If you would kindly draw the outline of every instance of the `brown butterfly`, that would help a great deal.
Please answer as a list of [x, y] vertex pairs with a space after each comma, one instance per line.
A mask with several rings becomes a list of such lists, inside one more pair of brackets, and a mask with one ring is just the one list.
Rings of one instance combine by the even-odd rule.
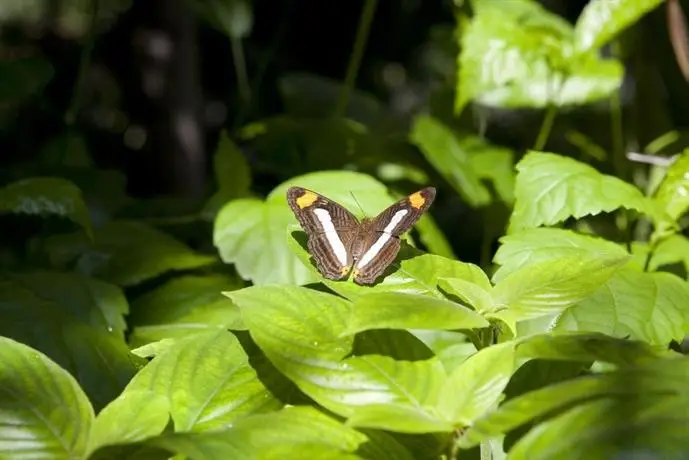
[[346, 277], [353, 268], [353, 280], [359, 284], [373, 284], [376, 280], [394, 260], [400, 248], [400, 235], [409, 230], [429, 207], [435, 198], [436, 191], [434, 187], [427, 187], [412, 194], [390, 206], [373, 219], [364, 218], [361, 222], [343, 206], [313, 191], [299, 187], [290, 187], [287, 192], [288, 203], [308, 237], [308, 249], [315, 260], [319, 271], [326, 278], [336, 280]]

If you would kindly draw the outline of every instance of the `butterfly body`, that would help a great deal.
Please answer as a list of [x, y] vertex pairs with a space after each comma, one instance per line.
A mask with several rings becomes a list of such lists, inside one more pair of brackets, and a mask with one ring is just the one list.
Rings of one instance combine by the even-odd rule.
[[435, 196], [435, 190], [432, 186], [425, 188], [390, 206], [373, 219], [365, 218], [360, 221], [344, 207], [320, 194], [300, 187], [291, 187], [287, 192], [287, 200], [297, 219], [308, 236], [308, 248], [316, 263], [319, 272], [326, 278], [336, 280], [345, 278], [352, 270], [354, 281], [359, 284], [373, 284], [395, 258], [400, 248], [399, 236], [411, 228], [431, 204]]

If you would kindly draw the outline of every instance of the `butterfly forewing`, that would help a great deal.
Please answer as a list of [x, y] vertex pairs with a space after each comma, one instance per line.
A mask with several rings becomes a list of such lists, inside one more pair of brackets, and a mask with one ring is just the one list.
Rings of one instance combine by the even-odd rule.
[[433, 202], [436, 192], [434, 187], [428, 187], [410, 195], [387, 208], [376, 217], [368, 224], [369, 228], [367, 243], [355, 264], [354, 281], [360, 284], [372, 284], [385, 270], [395, 258], [400, 248], [399, 236], [409, 230], [418, 220]]
[[308, 248], [315, 261], [319, 270], [324, 277], [331, 279], [341, 279], [347, 275], [352, 264], [350, 246], [356, 235], [359, 225], [357, 218], [345, 208], [324, 196], [310, 190], [299, 187], [291, 187], [287, 192], [287, 200], [298, 221], [308, 236]]

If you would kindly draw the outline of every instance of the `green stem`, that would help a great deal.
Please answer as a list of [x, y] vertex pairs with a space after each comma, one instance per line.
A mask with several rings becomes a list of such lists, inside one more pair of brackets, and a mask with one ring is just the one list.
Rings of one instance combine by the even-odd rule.
[[[611, 134], [611, 143], [613, 159], [613, 165], [618, 176], [626, 181], [626, 162], [623, 141], [623, 126], [620, 90], [612, 92], [610, 100]], [[620, 47], [619, 42], [613, 42], [612, 47], [612, 52], [614, 56], [620, 56]]]
[[378, 0], [365, 0], [364, 6], [361, 15], [354, 45], [352, 53], [349, 61], [344, 83], [341, 90], [335, 112], [335, 116], [343, 116], [348, 106], [351, 93], [355, 83], [370, 30], [371, 25], [377, 5]]
[[230, 38], [233, 61], [236, 73], [238, 88], [238, 92], [243, 105], [249, 105], [251, 94], [248, 76], [241, 38], [235, 37]]
[[96, 23], [98, 16], [99, 4], [99, 0], [92, 0], [92, 12], [91, 21], [85, 45], [80, 56], [79, 70], [68, 109], [65, 114], [64, 119], [65, 124], [69, 127], [73, 126], [76, 121], [80, 108], [82, 90], [91, 61], [95, 38]]
[[533, 149], [539, 151], [544, 148], [552, 129], [557, 112], [557, 108], [551, 104], [547, 109], [545, 116], [542, 123], [535, 143]]

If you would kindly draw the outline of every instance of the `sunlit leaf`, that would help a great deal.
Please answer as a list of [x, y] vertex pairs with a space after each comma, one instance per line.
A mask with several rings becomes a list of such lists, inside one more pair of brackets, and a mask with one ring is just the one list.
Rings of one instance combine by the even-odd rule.
[[620, 208], [634, 210], [660, 221], [662, 217], [654, 204], [635, 187], [615, 177], [602, 174], [590, 166], [567, 157], [549, 153], [530, 151], [517, 165], [518, 171], [515, 190], [516, 202], [510, 222], [509, 233], [525, 228], [556, 224], [570, 217], [579, 218], [604, 212], [611, 212]]
[[41, 353], [27, 346], [4, 337], [0, 337], [0, 425], [4, 427], [0, 432], [0, 458], [84, 458], [90, 428], [93, 422], [94, 412], [87, 397], [70, 374]]
[[7, 213], [24, 214], [46, 216], [52, 215], [67, 218], [83, 228], [89, 236], [92, 235], [92, 227], [89, 213], [80, 190], [72, 183], [63, 179], [46, 177], [20, 180], [0, 189], [0, 212]]
[[124, 392], [148, 390], [167, 398], [176, 431], [204, 431], [227, 427], [237, 419], [249, 414], [274, 410], [281, 405], [264, 386], [258, 378], [238, 340], [227, 331], [210, 331], [180, 339], [161, 353], [134, 377]]
[[689, 330], [689, 287], [685, 281], [669, 273], [645, 273], [634, 269], [626, 268], [619, 271], [607, 281], [603, 287], [559, 316], [553, 325], [555, 330], [597, 331], [618, 337], [628, 337], [658, 345], [667, 345], [672, 339], [681, 341]]
[[570, 230], [558, 228], [531, 228], [507, 235], [500, 238], [501, 244], [494, 256], [493, 262], [501, 266], [492, 276], [494, 282], [499, 282], [511, 273], [515, 272], [527, 264], [564, 257], [599, 257], [615, 256], [624, 257], [628, 254], [622, 246], [593, 235], [585, 235]]
[[625, 262], [627, 257], [610, 255], [605, 257], [595, 257], [569, 256], [530, 264], [512, 273], [495, 286], [492, 292], [494, 309], [506, 308], [519, 321], [560, 312], [591, 295], [607, 281]]
[[492, 299], [490, 295], [491, 286], [486, 287], [466, 280], [455, 278], [443, 278], [439, 280], [439, 287], [449, 294], [456, 296], [460, 299], [479, 311], [484, 311], [492, 308]]
[[671, 219], [677, 220], [689, 210], [689, 149], [683, 152], [667, 170], [665, 177], [656, 192], [655, 196], [655, 200]]
[[[648, 269], [654, 271], [665, 265], [680, 263], [684, 265], [685, 269], [689, 272], [689, 239], [683, 235], [675, 234], [664, 239], [655, 247], [650, 255], [650, 259], [648, 263]], [[647, 256], [647, 252], [639, 252], [645, 262]]]
[[576, 50], [581, 53], [599, 48], [608, 42], [625, 29], [636, 22], [644, 15], [661, 4], [664, 0], [591, 0], [584, 8], [579, 17], [574, 29], [574, 40]]
[[133, 302], [130, 320], [133, 330], [129, 340], [132, 347], [167, 338], [175, 338], [204, 331], [208, 329], [244, 329], [239, 310], [228, 298], [222, 295], [222, 291], [240, 288], [242, 284], [238, 280], [219, 275], [187, 275], [170, 280], [162, 286], [139, 297]]

